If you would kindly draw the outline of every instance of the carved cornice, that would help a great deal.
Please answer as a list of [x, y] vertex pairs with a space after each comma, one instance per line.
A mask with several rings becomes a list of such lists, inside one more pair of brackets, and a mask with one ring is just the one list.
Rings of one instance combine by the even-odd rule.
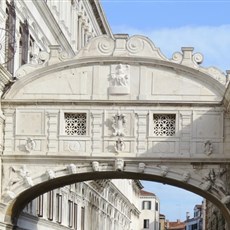
[[106, 34], [111, 36], [112, 38], [112, 33], [108, 23], [107, 21], [104, 13], [100, 3], [98, 2], [100, 1], [90, 0], [89, 1], [89, 2], [91, 6], [96, 19], [99, 26], [102, 32], [102, 34]]
[[33, 2], [37, 8], [42, 17], [46, 22], [46, 23], [53, 35], [62, 46], [65, 50], [67, 52], [71, 55], [73, 55], [75, 54], [69, 42], [65, 36], [50, 10], [45, 1], [33, 1]]

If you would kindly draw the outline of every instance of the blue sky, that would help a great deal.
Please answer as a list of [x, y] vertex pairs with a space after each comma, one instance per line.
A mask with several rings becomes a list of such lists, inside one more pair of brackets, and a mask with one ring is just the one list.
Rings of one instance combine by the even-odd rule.
[[[230, 0], [221, 1], [203, 0], [180, 0], [176, 1], [172, 0], [165, 1], [165, 0], [158, 1], [154, 0], [101, 0], [104, 10], [113, 33], [141, 34], [150, 38], [154, 43], [170, 59], [173, 53], [181, 50], [181, 47], [187, 46], [195, 48], [194, 52], [201, 52], [204, 56], [204, 60], [203, 67], [214, 66], [224, 71], [230, 68], [230, 19], [229, 14], [230, 4]], [[184, 220], [188, 210], [193, 216], [193, 206], [202, 202], [202, 198], [184, 190], [165, 185], [159, 183], [147, 182], [143, 182], [145, 189], [154, 192], [160, 198], [161, 204], [161, 212], [164, 213], [169, 220], [174, 220], [179, 219]]]
[[217, 67], [223, 71], [230, 69], [230, 20], [229, 16], [230, 0], [221, 1], [193, 0], [180, 0], [176, 1], [172, 0], [165, 1], [147, 0], [138, 1], [132, 0], [101, 0], [104, 9], [108, 20], [112, 29], [113, 33], [127, 33], [131, 35], [136, 34], [141, 34], [150, 38], [154, 43], [169, 58], [171, 58], [173, 53], [181, 50], [181, 47], [186, 46], [191, 46], [195, 48], [194, 52], [201, 52], [204, 56], [204, 61], [202, 65], [206, 67], [211, 66]]

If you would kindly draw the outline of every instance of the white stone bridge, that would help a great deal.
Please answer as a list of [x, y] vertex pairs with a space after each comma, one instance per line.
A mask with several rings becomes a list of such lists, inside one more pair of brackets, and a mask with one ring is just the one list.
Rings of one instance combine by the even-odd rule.
[[55, 188], [77, 182], [95, 179], [120, 178], [140, 179], [160, 182], [183, 188], [202, 196], [217, 206], [225, 217], [226, 229], [230, 229], [230, 124], [229, 103], [230, 95], [228, 85], [229, 72], [226, 74], [213, 67], [205, 68], [200, 65], [203, 58], [201, 54], [193, 52], [193, 48], [185, 47], [169, 60], [146, 37], [138, 36], [116, 35], [114, 39], [104, 36], [95, 38], [74, 57], [68, 57], [56, 47], [50, 47], [50, 54], [42, 52], [32, 63], [22, 66], [18, 71], [15, 81], [11, 81], [9, 75], [1, 69], [1, 113], [0, 126], [2, 131], [0, 136], [1, 160], [0, 178], [1, 182], [0, 229], [16, 229], [17, 219], [24, 206], [30, 201], [41, 194]]

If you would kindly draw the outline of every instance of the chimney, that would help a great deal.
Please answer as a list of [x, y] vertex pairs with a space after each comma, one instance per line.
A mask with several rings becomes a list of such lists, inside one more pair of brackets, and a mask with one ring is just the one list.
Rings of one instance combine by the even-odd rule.
[[188, 212], [186, 212], [186, 219], [188, 220], [190, 217], [190, 213]]

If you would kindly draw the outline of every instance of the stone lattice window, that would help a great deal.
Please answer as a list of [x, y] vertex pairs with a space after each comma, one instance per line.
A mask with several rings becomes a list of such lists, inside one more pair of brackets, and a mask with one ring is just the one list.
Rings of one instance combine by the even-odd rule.
[[154, 114], [153, 117], [154, 135], [157, 136], [162, 137], [166, 137], [175, 136], [176, 119], [176, 115], [174, 114]]
[[66, 113], [64, 114], [65, 122], [65, 133], [68, 135], [86, 135], [86, 127], [87, 117], [86, 113]]

